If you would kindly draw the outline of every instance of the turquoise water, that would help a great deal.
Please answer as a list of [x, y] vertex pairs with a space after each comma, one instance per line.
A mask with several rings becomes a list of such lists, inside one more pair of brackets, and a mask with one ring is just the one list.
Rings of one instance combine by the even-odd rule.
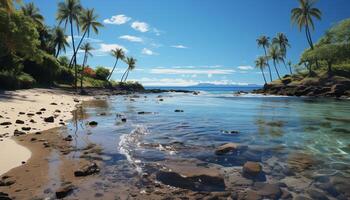
[[[141, 174], [145, 172], [150, 173], [154, 172], [156, 163], [168, 160], [197, 160], [208, 165], [215, 164], [222, 167], [240, 167], [247, 161], [256, 161], [262, 164], [268, 180], [283, 180], [290, 175], [297, 178], [306, 177], [312, 181], [321, 176], [350, 178], [350, 101], [345, 100], [267, 96], [254, 95], [250, 94], [238, 96], [233, 95], [233, 92], [203, 91], [198, 95], [175, 93], [153, 94], [132, 96], [112, 96], [104, 100], [98, 100], [86, 104], [78, 111], [81, 119], [77, 122], [77, 128], [73, 123], [69, 126], [71, 134], [84, 139], [76, 140], [78, 146], [83, 146], [90, 142], [101, 145], [104, 154], [110, 158], [105, 161], [106, 166], [113, 166], [122, 161], [130, 163], [130, 167]], [[214, 155], [215, 147], [232, 141], [242, 147], [239, 152], [221, 156]], [[87, 121], [97, 121], [99, 125], [93, 128], [85, 125]], [[276, 160], [281, 169], [277, 170], [276, 166], [271, 166], [271, 160]], [[120, 118], [127, 118], [126, 123], [122, 122]], [[173, 112], [178, 109], [184, 112]], [[293, 172], [287, 174], [286, 169]], [[334, 196], [338, 194], [326, 194]]]

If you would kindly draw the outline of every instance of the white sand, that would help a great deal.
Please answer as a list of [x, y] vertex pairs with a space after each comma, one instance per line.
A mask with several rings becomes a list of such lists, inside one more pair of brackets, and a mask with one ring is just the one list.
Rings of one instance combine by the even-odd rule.
[[[31, 152], [24, 147], [19, 145], [11, 138], [16, 130], [22, 131], [28, 134], [46, 130], [60, 126], [61, 118], [63, 123], [72, 118], [71, 111], [75, 109], [75, 105], [79, 103], [74, 101], [74, 99], [81, 101], [90, 99], [92, 97], [87, 97], [75, 96], [61, 90], [43, 89], [31, 89], [27, 90], [7, 91], [0, 93], [0, 124], [4, 122], [10, 122], [13, 124], [6, 126], [0, 126], [0, 176], [13, 168], [21, 165], [22, 161], [26, 161], [31, 157]], [[53, 116], [55, 117], [54, 123], [48, 123], [44, 122], [44, 118], [48, 117]], [[31, 131], [23, 131], [21, 127], [31, 127]], [[15, 123], [17, 119], [24, 121], [24, 124], [17, 124]], [[43, 107], [47, 111], [41, 111], [41, 115], [37, 114]], [[36, 114], [33, 116], [28, 116], [28, 113]], [[32, 119], [36, 122], [34, 123], [29, 121]], [[51, 103], [55, 103], [58, 105], [51, 105]], [[23, 112], [26, 114], [19, 114], [19, 112]], [[4, 136], [4, 134], [8, 134], [8, 136]], [[57, 112], [58, 109], [61, 112]]]

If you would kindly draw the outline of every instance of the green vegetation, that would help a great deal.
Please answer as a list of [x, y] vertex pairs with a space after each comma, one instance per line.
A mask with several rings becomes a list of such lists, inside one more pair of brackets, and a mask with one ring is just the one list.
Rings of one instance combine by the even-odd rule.
[[[135, 87], [139, 87], [139, 83], [133, 83], [129, 82], [122, 87], [118, 84], [110, 80], [119, 60], [125, 61], [128, 67], [121, 80], [126, 81], [130, 71], [134, 69], [136, 65], [136, 60], [132, 58], [125, 59], [125, 55], [122, 49], [117, 49], [110, 52], [117, 59], [111, 72], [107, 67], [98, 67], [94, 70], [88, 66], [88, 58], [93, 56], [93, 46], [89, 43], [83, 41], [90, 37], [91, 32], [97, 35], [103, 26], [98, 20], [98, 16], [93, 9], [85, 9], [81, 4], [79, 0], [65, 0], [58, 3], [57, 19], [58, 25], [52, 28], [45, 25], [45, 20], [40, 11], [33, 3], [23, 4], [21, 1], [5, 0], [0, 0], [0, 89], [11, 89], [28, 88], [39, 86], [63, 85], [77, 88], [78, 81], [82, 92], [84, 87], [110, 87], [114, 85], [120, 88]], [[83, 53], [83, 60], [80, 66], [77, 62], [77, 54], [80, 49]], [[72, 47], [73, 54], [70, 58], [64, 55], [67, 47]], [[75, 33], [82, 33], [78, 43], [76, 42]], [[67, 27], [70, 34], [70, 41], [65, 33]], [[62, 24], [64, 28], [58, 27]], [[16, 6], [15, 4], [21, 2]]]

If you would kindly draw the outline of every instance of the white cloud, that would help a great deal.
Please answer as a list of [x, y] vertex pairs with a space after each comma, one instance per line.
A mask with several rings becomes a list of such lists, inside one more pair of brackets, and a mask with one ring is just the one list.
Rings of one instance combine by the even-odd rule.
[[[84, 40], [84, 42], [96, 43], [100, 43], [103, 41], [101, 40], [89, 37], [85, 37]], [[74, 41], [77, 43], [81, 40], [82, 36], [76, 35], [74, 35]], [[72, 42], [72, 38], [71, 36], [67, 36], [66, 38], [68, 43], [71, 44]]]
[[159, 69], [151, 69], [150, 73], [155, 74], [198, 74], [204, 74], [208, 75], [209, 74], [214, 75], [231, 74], [235, 72], [235, 70], [223, 69], [161, 69], [157, 68]]
[[237, 68], [241, 70], [252, 70], [255, 69], [251, 66], [238, 66]]
[[121, 15], [117, 15], [113, 16], [109, 19], [106, 19], [102, 21], [106, 24], [110, 24], [121, 25], [126, 23], [131, 20], [131, 18], [126, 16], [122, 14]]
[[176, 78], [175, 79], [169, 78], [155, 79], [157, 78], [143, 78], [139, 79], [135, 79], [131, 81], [137, 81], [141, 83], [145, 86], [191, 86], [196, 85], [201, 83], [205, 83], [217, 85], [239, 85], [243, 86], [248, 85], [248, 83], [236, 82], [234, 82], [229, 80], [225, 80], [205, 81], [200, 81], [188, 79]]
[[208, 69], [216, 68], [220, 68], [224, 67], [220, 65], [204, 66], [205, 65], [201, 66], [192, 66], [188, 65], [190, 66], [173, 66], [169, 68], [182, 69], [206, 69], [210, 68]]
[[153, 28], [153, 32], [157, 35], [155, 36], [159, 36], [162, 35], [160, 34], [164, 32], [157, 29], [158, 28]]
[[170, 47], [181, 49], [186, 49], [189, 48], [183, 45], [173, 45]]
[[143, 22], [136, 21], [132, 23], [131, 26], [132, 28], [138, 31], [143, 32], [148, 32], [149, 30], [149, 25], [147, 23]]
[[142, 54], [147, 55], [158, 55], [156, 53], [149, 49], [145, 48], [142, 49]]
[[93, 54], [97, 56], [106, 56], [110, 54], [111, 50], [113, 50], [117, 48], [119, 49], [123, 49], [126, 54], [128, 51], [124, 46], [117, 44], [111, 44], [101, 43], [99, 47], [98, 49], [97, 47], [97, 49], [93, 51]]
[[143, 42], [143, 39], [142, 38], [130, 35], [124, 35], [119, 37], [121, 39], [122, 39], [132, 42]]

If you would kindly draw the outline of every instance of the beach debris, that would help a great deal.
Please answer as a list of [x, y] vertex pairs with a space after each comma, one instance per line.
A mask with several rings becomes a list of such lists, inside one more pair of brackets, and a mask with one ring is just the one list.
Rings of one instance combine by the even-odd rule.
[[74, 172], [74, 175], [77, 177], [87, 176], [90, 175], [95, 174], [100, 172], [100, 170], [97, 164], [93, 162], [93, 163], [88, 164], [84, 166], [80, 169]]
[[184, 110], [177, 109], [173, 112], [184, 112]]
[[235, 151], [238, 147], [238, 144], [234, 143], [229, 143], [222, 145], [216, 148], [218, 149], [215, 150], [215, 154], [217, 155], [221, 155], [225, 154], [229, 152]]
[[24, 135], [27, 133], [17, 130], [14, 131], [14, 136], [17, 136]]
[[1, 123], [0, 124], [0, 125], [5, 126], [11, 125], [13, 123], [9, 122], [3, 122]]
[[31, 127], [22, 127], [22, 130], [25, 131], [30, 131], [31, 129]]
[[262, 165], [261, 167], [260, 163], [249, 161], [248, 161], [244, 164], [243, 169], [243, 173], [244, 175], [253, 176], [258, 176], [262, 171]]
[[90, 121], [88, 124], [91, 126], [97, 126], [98, 124], [98, 122], [94, 121]]
[[53, 116], [49, 116], [51, 117], [44, 118], [44, 121], [49, 123], [53, 123], [54, 121], [54, 117]]
[[18, 124], [23, 124], [26, 123], [22, 120], [19, 120], [17, 119], [15, 123]]
[[57, 199], [62, 199], [66, 197], [72, 193], [73, 193], [73, 192], [75, 188], [75, 186], [71, 184], [64, 186], [58, 189], [55, 193]]

